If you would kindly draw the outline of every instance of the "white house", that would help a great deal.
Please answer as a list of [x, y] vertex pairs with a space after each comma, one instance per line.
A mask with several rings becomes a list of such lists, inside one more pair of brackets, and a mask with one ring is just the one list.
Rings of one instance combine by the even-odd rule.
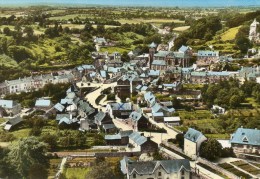
[[185, 154], [193, 159], [195, 159], [199, 154], [199, 150], [202, 142], [203, 142], [208, 139], [200, 132], [190, 127], [184, 136], [184, 152]]
[[122, 173], [127, 176], [127, 179], [190, 179], [191, 177], [191, 169], [189, 160], [185, 159], [172, 160], [150, 161], [137, 161], [139, 162], [132, 161], [126, 157], [125, 157], [120, 161], [121, 169]]
[[0, 107], [2, 107], [8, 115], [15, 115], [21, 112], [21, 105], [18, 103], [12, 100], [0, 100]]

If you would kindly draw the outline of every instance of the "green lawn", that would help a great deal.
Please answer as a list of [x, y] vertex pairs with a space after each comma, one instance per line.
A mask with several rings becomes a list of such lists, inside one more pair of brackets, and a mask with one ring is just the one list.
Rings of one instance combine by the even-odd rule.
[[122, 54], [124, 52], [128, 52], [132, 49], [127, 48], [115, 47], [102, 47], [100, 50], [100, 52], [108, 52], [109, 53], [118, 52]]
[[11, 132], [15, 137], [20, 138], [24, 138], [29, 136], [29, 133], [31, 129], [27, 128], [25, 129], [20, 129], [16, 131]]
[[85, 179], [86, 174], [91, 170], [88, 168], [66, 168], [64, 172], [67, 179]]
[[49, 160], [50, 166], [48, 170], [48, 179], [54, 179], [60, 165], [62, 160], [61, 158], [57, 159], [51, 159]]
[[229, 29], [225, 32], [220, 35], [221, 36], [221, 40], [226, 41], [234, 40], [236, 36], [236, 35], [238, 32], [241, 26], [239, 26], [237, 27], [231, 28]]

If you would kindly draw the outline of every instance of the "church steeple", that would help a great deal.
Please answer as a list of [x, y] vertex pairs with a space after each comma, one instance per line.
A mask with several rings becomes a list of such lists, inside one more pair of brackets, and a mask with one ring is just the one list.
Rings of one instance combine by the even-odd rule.
[[149, 67], [151, 70], [151, 67], [153, 60], [157, 45], [153, 42], [149, 45]]

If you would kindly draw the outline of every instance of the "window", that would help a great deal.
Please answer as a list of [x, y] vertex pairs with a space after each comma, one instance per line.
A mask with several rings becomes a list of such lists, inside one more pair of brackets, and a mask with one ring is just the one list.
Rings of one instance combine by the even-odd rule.
[[136, 174], [133, 174], [133, 178], [136, 178]]
[[181, 173], [183, 176], [185, 174], [184, 170], [182, 170]]
[[161, 176], [161, 172], [158, 172], [158, 176]]
[[185, 179], [185, 177], [181, 177], [181, 179]]

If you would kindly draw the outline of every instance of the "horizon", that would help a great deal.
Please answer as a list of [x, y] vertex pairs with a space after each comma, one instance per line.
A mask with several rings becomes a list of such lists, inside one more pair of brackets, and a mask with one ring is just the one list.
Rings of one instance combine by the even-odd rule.
[[133, 0], [129, 1], [107, 0], [73, 0], [75, 1], [67, 0], [39, 0], [35, 2], [35, 0], [9, 0], [7, 3], [6, 0], [0, 0], [0, 5], [3, 7], [17, 7], [40, 6], [68, 6], [66, 7], [75, 6], [83, 6], [90, 7], [97, 6], [120, 7], [169, 7], [173, 8], [174, 7], [189, 8], [193, 7], [200, 8], [198, 7], [205, 8], [212, 8], [216, 7], [220, 8], [235, 7], [260, 7], [260, 1], [256, 0], [247, 0], [246, 2], [243, 0], [221, 0], [215, 1], [181, 0], [163, 0], [159, 1], [155, 0]]

